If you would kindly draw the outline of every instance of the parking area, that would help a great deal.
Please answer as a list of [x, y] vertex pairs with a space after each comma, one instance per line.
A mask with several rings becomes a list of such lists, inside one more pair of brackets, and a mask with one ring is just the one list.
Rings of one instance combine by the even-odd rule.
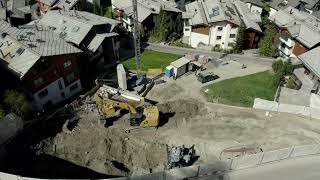
[[281, 87], [280, 95], [279, 100], [280, 103], [297, 105], [306, 106], [310, 106], [310, 98], [311, 92], [313, 85], [312, 81], [310, 80], [306, 74], [304, 74], [304, 68], [298, 68], [294, 70], [294, 75], [301, 81], [302, 85], [300, 89], [298, 90], [292, 89], [285, 87]]

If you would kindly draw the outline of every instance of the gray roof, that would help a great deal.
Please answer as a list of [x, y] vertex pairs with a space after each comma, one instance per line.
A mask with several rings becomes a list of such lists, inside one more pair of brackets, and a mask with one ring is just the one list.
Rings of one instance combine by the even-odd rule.
[[[180, 12], [182, 11], [177, 8], [177, 3], [165, 2], [162, 0], [138, 0], [138, 21], [141, 22], [142, 22], [148, 17], [152, 14], [159, 14], [161, 8], [166, 11], [175, 12]], [[114, 0], [112, 5], [119, 9], [121, 9], [125, 12], [124, 13], [130, 16], [133, 14], [132, 0]]]
[[38, 0], [38, 1], [43, 3], [51, 7], [59, 0]]
[[90, 31], [93, 26], [100, 25], [104, 25], [105, 33], [111, 33], [116, 25], [118, 25], [120, 22], [112, 19], [96, 15], [91, 13], [80, 11], [71, 11], [55, 10], [57, 11], [52, 10], [43, 15], [43, 17], [39, 20], [38, 24], [48, 28], [52, 30], [66, 40], [66, 41], [71, 42], [79, 46]]
[[307, 47], [311, 48], [317, 44], [320, 43], [320, 20], [315, 17], [305, 12], [300, 11], [292, 7], [289, 7], [283, 10], [280, 10], [268, 18], [271, 20], [275, 23], [278, 27], [287, 28], [289, 32], [292, 36], [298, 40]]
[[13, 14], [9, 15], [12, 17], [21, 18], [25, 18], [26, 13], [27, 14], [29, 14], [31, 13], [30, 6], [25, 2], [27, 1], [21, 0], [9, 0], [7, 3], [8, 10]]
[[60, 8], [63, 9], [70, 10], [80, 1], [78, 0], [59, 0], [55, 5], [55, 6]]
[[241, 18], [245, 25], [247, 29], [252, 29], [259, 32], [263, 32], [262, 31], [258, 23], [259, 22], [261, 22], [261, 19], [260, 14], [251, 12], [245, 3], [238, 0], [234, 2], [235, 6], [239, 13]]
[[320, 51], [320, 47], [317, 47], [317, 48], [310, 50], [299, 56], [298, 57], [303, 63], [306, 66], [319, 77], [320, 77], [320, 63], [319, 59]]
[[231, 23], [235, 24], [240, 25], [240, 21], [239, 16], [233, 4], [228, 0], [224, 1], [216, 0], [210, 0], [202, 1], [204, 0], [199, 0], [193, 2], [186, 5], [186, 12], [183, 13], [183, 18], [188, 19], [190, 25], [208, 24], [216, 22], [225, 21], [231, 22]]
[[190, 61], [190, 60], [184, 57], [181, 57], [181, 58], [175, 61], [171, 62], [171, 65], [177, 68], [184, 66], [184, 65], [189, 63]]
[[260, 7], [263, 7], [263, 1], [261, 0], [245, 0], [242, 2], [253, 4]]
[[311, 9], [320, 1], [318, 0], [300, 0], [308, 4], [305, 5], [306, 8]]
[[95, 36], [87, 47], [89, 47], [87, 48], [93, 52], [95, 52], [99, 47], [105, 39], [105, 38], [119, 35], [116, 33], [105, 33], [101, 34], [96, 34]]
[[53, 32], [37, 28], [33, 26], [24, 29], [20, 28], [11, 27], [10, 24], [4, 21], [0, 21], [0, 33], [2, 34], [4, 33], [9, 35], [3, 36], [0, 39], [0, 44], [3, 44], [0, 48], [3, 54], [0, 55], [1, 59], [7, 62], [8, 67], [14, 71], [19, 74], [20, 78], [27, 72], [40, 57], [51, 56], [66, 54], [78, 53], [82, 51], [74, 47], [66, 42]]
[[295, 7], [295, 8], [301, 3], [300, 1], [302, 0], [274, 0], [270, 2], [270, 7], [272, 7], [274, 9], [278, 10], [287, 8], [291, 6], [291, 7]]
[[6, 20], [7, 17], [6, 16], [7, 10], [4, 8], [0, 8], [0, 20]]

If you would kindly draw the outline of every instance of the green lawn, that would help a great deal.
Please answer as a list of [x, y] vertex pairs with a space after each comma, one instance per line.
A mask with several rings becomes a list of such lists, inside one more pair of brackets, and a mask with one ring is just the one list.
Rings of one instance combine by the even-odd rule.
[[274, 74], [269, 71], [258, 73], [251, 75], [226, 80], [212, 84], [203, 89], [209, 89], [209, 91], [205, 93], [209, 101], [218, 101], [219, 103], [237, 106], [252, 107], [254, 102], [254, 98], [260, 98], [268, 100], [274, 100], [275, 91], [277, 87], [274, 86], [273, 83]]
[[[145, 49], [141, 54], [141, 67], [142, 71], [146, 71], [149, 69], [164, 69], [172, 62], [180, 58], [181, 56], [173, 54], [165, 53], [149, 50]], [[130, 70], [135, 70], [136, 68], [135, 59], [134, 57], [126, 60], [123, 60], [122, 63], [124, 66]]]

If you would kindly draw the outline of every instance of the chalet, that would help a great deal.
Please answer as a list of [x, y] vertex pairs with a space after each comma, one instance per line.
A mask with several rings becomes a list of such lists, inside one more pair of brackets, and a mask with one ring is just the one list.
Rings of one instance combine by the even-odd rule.
[[45, 13], [52, 9], [56, 9], [71, 10], [82, 10], [82, 9], [85, 4], [85, 0], [37, 0], [38, 7], [41, 13]]
[[[318, 14], [318, 13], [320, 9], [320, 1], [318, 0], [274, 0], [270, 1], [266, 1], [266, 3], [268, 3], [270, 8], [270, 12], [269, 14], [270, 16], [277, 12], [277, 11], [288, 8], [289, 7], [293, 7], [300, 10], [301, 11], [305, 11], [305, 12]], [[251, 12], [257, 12], [261, 14], [264, 5], [264, 1], [262, 0], [244, 0], [244, 1], [248, 6]]]
[[247, 8], [243, 2], [237, 2], [233, 3], [229, 0], [225, 1], [215, 0], [199, 0], [193, 2], [186, 5], [186, 12], [183, 13], [184, 25], [184, 33], [183, 42], [190, 45], [195, 48], [208, 46], [221, 49], [232, 49], [235, 42], [238, 28], [242, 22], [245, 25], [249, 35], [248, 44], [247, 42], [248, 48], [255, 47], [258, 39], [258, 35], [261, 31], [260, 26], [256, 23], [261, 21], [260, 16], [256, 13], [251, 13]]
[[272, 21], [278, 26], [280, 33], [279, 41], [279, 45], [278, 49], [281, 56], [287, 58], [294, 58], [320, 45], [320, 20], [306, 12], [299, 11], [297, 8], [289, 7], [283, 10], [280, 10], [269, 18]]
[[19, 82], [19, 86], [28, 96], [36, 110], [40, 111], [57, 104], [77, 94], [82, 88], [80, 80], [78, 65], [78, 61], [81, 51], [77, 48], [69, 44], [53, 32], [45, 30], [35, 26], [33, 27], [17, 28], [10, 26], [10, 24], [4, 21], [0, 21], [0, 67], [8, 72], [8, 74], [13, 76], [15, 81]]
[[[138, 21], [143, 28], [145, 32], [152, 30], [154, 26], [159, 20], [159, 14], [161, 9], [167, 12], [166, 23], [167, 21], [171, 30], [175, 25], [175, 19], [178, 13], [181, 13], [181, 10], [177, 8], [177, 4], [171, 1], [155, 0], [137, 0], [138, 2], [137, 7], [138, 5]], [[122, 22], [124, 27], [130, 32], [132, 32], [133, 18], [132, 20], [133, 13], [132, 0], [112, 0], [112, 6], [113, 10], [117, 12], [116, 15], [116, 19]]]
[[61, 38], [82, 50], [87, 54], [87, 59], [90, 61], [95, 61], [100, 62], [106, 64], [111, 64], [119, 60], [118, 50], [119, 44], [117, 41], [117, 36], [118, 34], [114, 32], [116, 26], [121, 23], [115, 20], [104, 17], [98, 16], [94, 14], [82, 11], [74, 11], [52, 10], [43, 15], [43, 16], [40, 20], [35, 22], [38, 25], [47, 28], [60, 36]]

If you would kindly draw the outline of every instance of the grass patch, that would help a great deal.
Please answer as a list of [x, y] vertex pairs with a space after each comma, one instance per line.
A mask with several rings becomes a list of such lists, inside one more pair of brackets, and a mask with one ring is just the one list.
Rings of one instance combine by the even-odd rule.
[[[141, 67], [142, 71], [146, 71], [149, 69], [163, 69], [163, 70], [172, 62], [178, 59], [183, 56], [172, 54], [159, 52], [145, 49], [141, 54]], [[123, 61], [122, 62], [123, 65], [130, 70], [135, 70], [136, 68], [135, 59], [134, 57]]]
[[276, 88], [273, 83], [274, 73], [268, 71], [258, 73], [246, 76], [230, 79], [215, 83], [205, 87], [204, 89], [209, 89], [209, 91], [205, 93], [207, 97], [209, 102], [217, 101], [220, 103], [230, 105], [248, 107], [252, 107], [254, 102], [254, 98], [260, 98], [268, 100], [274, 100], [274, 96], [276, 91]]

